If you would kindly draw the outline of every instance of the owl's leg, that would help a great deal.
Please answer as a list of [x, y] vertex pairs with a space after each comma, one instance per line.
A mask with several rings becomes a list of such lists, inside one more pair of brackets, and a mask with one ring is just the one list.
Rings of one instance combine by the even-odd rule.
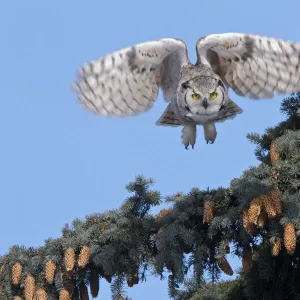
[[210, 123], [203, 124], [204, 132], [205, 139], [207, 143], [213, 144], [216, 138], [217, 134], [216, 127], [214, 122], [208, 122]]
[[187, 148], [188, 150], [188, 146], [191, 145], [193, 150], [196, 142], [196, 124], [185, 124], [182, 130], [182, 142], [184, 145], [186, 150]]

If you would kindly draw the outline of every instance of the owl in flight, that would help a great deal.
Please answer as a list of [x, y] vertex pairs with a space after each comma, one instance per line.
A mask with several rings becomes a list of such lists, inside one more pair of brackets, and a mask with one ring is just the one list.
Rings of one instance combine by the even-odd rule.
[[295, 93], [300, 92], [300, 43], [296, 43], [262, 36], [237, 33], [210, 34], [196, 42], [197, 61], [194, 65], [189, 60], [185, 43], [180, 39], [168, 38], [142, 43], [131, 47], [125, 48], [85, 64], [78, 72], [78, 80], [73, 85], [79, 101], [88, 109], [99, 115], [120, 117], [138, 115], [149, 110], [158, 97], [159, 88], [161, 88], [165, 101], [170, 103], [155, 124], [163, 126], [183, 126], [182, 133], [182, 142], [187, 150], [190, 144], [193, 149], [196, 142], [196, 125], [203, 125], [206, 143], [214, 143], [217, 134], [215, 123], [234, 118], [244, 111], [228, 97], [228, 88], [233, 89], [238, 95], [245, 96], [251, 99], [272, 98], [275, 94]]

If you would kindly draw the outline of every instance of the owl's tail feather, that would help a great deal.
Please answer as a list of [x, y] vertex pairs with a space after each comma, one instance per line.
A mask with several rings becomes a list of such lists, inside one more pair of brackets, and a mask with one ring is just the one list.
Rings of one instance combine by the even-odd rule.
[[233, 119], [234, 118], [239, 114], [243, 113], [243, 111], [236, 103], [229, 99], [229, 101], [226, 110], [225, 110], [220, 114], [218, 118], [215, 122], [223, 122], [229, 119]]
[[173, 109], [172, 104], [171, 102], [167, 107], [166, 109], [159, 119], [157, 120], [156, 125], [161, 126], [181, 126], [182, 124], [178, 118], [176, 116]]

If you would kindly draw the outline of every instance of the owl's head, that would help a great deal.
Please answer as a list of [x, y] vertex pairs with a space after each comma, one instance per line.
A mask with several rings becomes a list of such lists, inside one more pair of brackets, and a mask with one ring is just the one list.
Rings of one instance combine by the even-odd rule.
[[212, 119], [217, 116], [222, 108], [227, 105], [229, 99], [227, 89], [223, 83], [220, 79], [216, 77], [204, 76], [198, 76], [181, 84], [182, 92], [181, 94], [186, 105], [186, 109], [190, 112], [189, 115], [196, 115], [200, 117]]

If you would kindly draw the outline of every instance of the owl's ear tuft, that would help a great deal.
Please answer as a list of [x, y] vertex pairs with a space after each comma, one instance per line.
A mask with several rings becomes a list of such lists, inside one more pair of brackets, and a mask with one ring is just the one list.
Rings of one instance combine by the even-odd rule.
[[189, 88], [189, 86], [188, 82], [184, 82], [182, 85], [182, 88], [185, 89]]
[[222, 86], [225, 90], [226, 89], [225, 84], [221, 81], [223, 80], [219, 80], [218, 83], [218, 85]]

